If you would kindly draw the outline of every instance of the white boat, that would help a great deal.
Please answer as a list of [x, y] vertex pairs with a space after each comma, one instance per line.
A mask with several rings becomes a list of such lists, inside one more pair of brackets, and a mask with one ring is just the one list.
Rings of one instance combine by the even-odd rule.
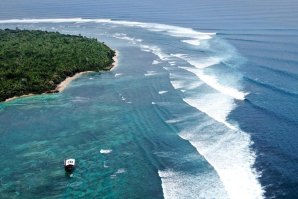
[[73, 172], [74, 168], [75, 170], [75, 159], [67, 159], [65, 160], [64, 161], [64, 165], [65, 171], [70, 173]]

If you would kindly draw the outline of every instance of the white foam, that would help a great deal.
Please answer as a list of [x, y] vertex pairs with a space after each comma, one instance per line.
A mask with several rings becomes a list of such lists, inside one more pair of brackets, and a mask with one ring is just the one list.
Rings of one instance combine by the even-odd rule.
[[169, 61], [168, 63], [172, 66], [173, 66], [177, 63], [174, 61]]
[[134, 37], [130, 37], [126, 35], [128, 34], [121, 33], [117, 33], [112, 36], [115, 38], [129, 41], [134, 44], [135, 44], [139, 43], [143, 41], [142, 39], [138, 39]]
[[184, 139], [189, 141], [198, 151], [214, 168], [219, 176], [228, 194], [230, 199], [237, 199], [241, 198], [246, 199], [256, 199], [263, 198], [264, 191], [257, 179], [259, 175], [253, 167], [255, 160], [255, 154], [250, 149], [251, 142], [249, 134], [239, 131], [228, 130], [215, 133], [217, 129], [212, 130], [215, 132], [205, 131], [201, 129], [189, 129], [180, 133], [180, 136]]
[[141, 48], [141, 51], [146, 52], [151, 52], [151, 50], [143, 48]]
[[184, 82], [182, 81], [176, 80], [172, 80], [171, 83], [176, 90], [180, 89], [184, 87]]
[[206, 172], [204, 173], [200, 173], [197, 175], [193, 175], [185, 173], [175, 171], [171, 170], [167, 170], [161, 171], [159, 169], [158, 173], [160, 177], [162, 182], [163, 194], [165, 199], [179, 199], [183, 198], [187, 199], [208, 198], [219, 198], [223, 199], [228, 198], [227, 194], [223, 187], [223, 186], [218, 178], [215, 173], [210, 173]]
[[112, 152], [112, 150], [110, 149], [101, 149], [100, 152], [102, 154], [108, 154]]
[[190, 90], [200, 87], [200, 86], [204, 84], [203, 83], [199, 81], [194, 81], [180, 80], [176, 78], [172, 78], [172, 73], [170, 73], [170, 81], [173, 87], [177, 90], [181, 89], [186, 90], [184, 89]]
[[244, 100], [247, 94], [232, 87], [223, 85], [218, 82], [217, 77], [209, 75], [204, 74], [204, 72], [195, 68], [187, 67], [180, 67], [194, 74], [201, 80], [209, 86], [218, 91], [219, 92], [232, 97], [235, 99], [240, 100]]
[[179, 58], [183, 58], [187, 56], [187, 54], [177, 53], [173, 54], [169, 54], [172, 56], [178, 57]]
[[169, 57], [170, 56], [163, 52], [162, 51], [159, 47], [152, 45], [147, 45], [143, 44], [141, 45], [140, 46], [140, 47], [143, 51], [148, 52], [150, 52], [158, 56], [160, 58], [158, 59], [164, 60], [162, 61], [168, 60]]
[[115, 174], [121, 174], [126, 172], [126, 169], [122, 168], [121, 168], [117, 170]]
[[200, 122], [198, 127], [192, 127], [183, 131], [179, 134], [183, 139], [188, 140], [207, 161], [214, 167], [223, 183], [230, 199], [245, 198], [263, 198], [263, 190], [257, 179], [259, 175], [253, 167], [255, 160], [255, 154], [249, 149], [252, 143], [249, 134], [242, 131], [235, 125], [232, 124], [227, 121], [227, 117], [231, 111], [235, 108], [235, 103], [232, 97], [219, 93], [200, 93], [196, 95], [193, 94], [183, 99], [186, 103], [205, 113], [216, 121], [226, 126], [226, 129], [218, 128], [218, 124], [208, 120], [209, 123]]
[[191, 39], [189, 40], [182, 40], [182, 42], [190, 44], [195, 46], [199, 46], [201, 42], [201, 40], [199, 39]]
[[152, 65], [156, 65], [161, 63], [163, 63], [157, 60], [153, 60]]
[[171, 69], [170, 67], [163, 66], [164, 69], [168, 71], [172, 70]]
[[200, 58], [200, 59], [193, 57], [191, 57], [185, 54], [172, 54], [170, 55], [181, 59], [182, 59], [186, 61], [193, 66], [200, 69], [206, 68], [217, 64], [221, 62], [224, 59], [220, 57], [216, 57]]
[[158, 93], [161, 95], [167, 93], [169, 91], [159, 91]]
[[122, 174], [126, 172], [126, 169], [122, 168], [119, 169], [111, 175], [110, 176], [111, 179], [115, 179], [116, 178], [118, 174]]
[[123, 75], [122, 73], [117, 73], [114, 75], [115, 77]]
[[171, 119], [164, 121], [169, 124], [176, 123], [183, 121], [182, 119]]
[[209, 93], [211, 94], [207, 94], [196, 97], [195, 96], [183, 98], [183, 102], [184, 101], [190, 105], [205, 113], [212, 118], [217, 121], [224, 124], [226, 126], [231, 129], [236, 130], [236, 127], [226, 122], [228, 114], [234, 109], [235, 105], [233, 98], [231, 98], [220, 93]]
[[155, 71], [148, 71], [143, 75], [148, 76], [153, 76], [159, 74]]

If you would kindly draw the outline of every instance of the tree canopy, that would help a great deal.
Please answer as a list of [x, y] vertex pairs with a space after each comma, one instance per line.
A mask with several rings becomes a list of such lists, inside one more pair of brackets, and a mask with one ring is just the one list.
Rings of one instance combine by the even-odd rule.
[[66, 77], [71, 76], [79, 72], [90, 71], [109, 70], [113, 62], [114, 51], [107, 46], [96, 39], [73, 35], [67, 35], [56, 32], [51, 32], [36, 30], [17, 30], [6, 29], [0, 31], [0, 102], [11, 97], [24, 95], [30, 93], [37, 94], [49, 91], [54, 90], [59, 83], [63, 81]]

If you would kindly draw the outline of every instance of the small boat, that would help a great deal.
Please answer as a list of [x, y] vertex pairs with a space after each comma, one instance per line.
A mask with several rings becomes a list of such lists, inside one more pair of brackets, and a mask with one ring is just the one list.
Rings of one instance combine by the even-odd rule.
[[75, 159], [68, 159], [64, 160], [64, 167], [66, 172], [71, 173], [74, 171], [75, 167]]

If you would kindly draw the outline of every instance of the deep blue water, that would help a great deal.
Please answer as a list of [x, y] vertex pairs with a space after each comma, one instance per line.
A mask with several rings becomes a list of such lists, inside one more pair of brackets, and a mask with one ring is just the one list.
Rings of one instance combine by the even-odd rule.
[[[0, 28], [41, 29], [98, 38], [119, 51], [119, 66], [109, 72], [87, 74], [76, 80], [62, 93], [23, 98], [0, 104], [0, 198], [285, 198], [298, 198], [298, 170], [298, 145], [297, 140], [298, 118], [298, 22], [298, 1], [187, 1], [90, 1], [72, 0], [62, 1], [13, 0], [0, 3]], [[65, 157], [77, 158], [78, 167], [72, 178], [65, 177], [62, 165]]]

